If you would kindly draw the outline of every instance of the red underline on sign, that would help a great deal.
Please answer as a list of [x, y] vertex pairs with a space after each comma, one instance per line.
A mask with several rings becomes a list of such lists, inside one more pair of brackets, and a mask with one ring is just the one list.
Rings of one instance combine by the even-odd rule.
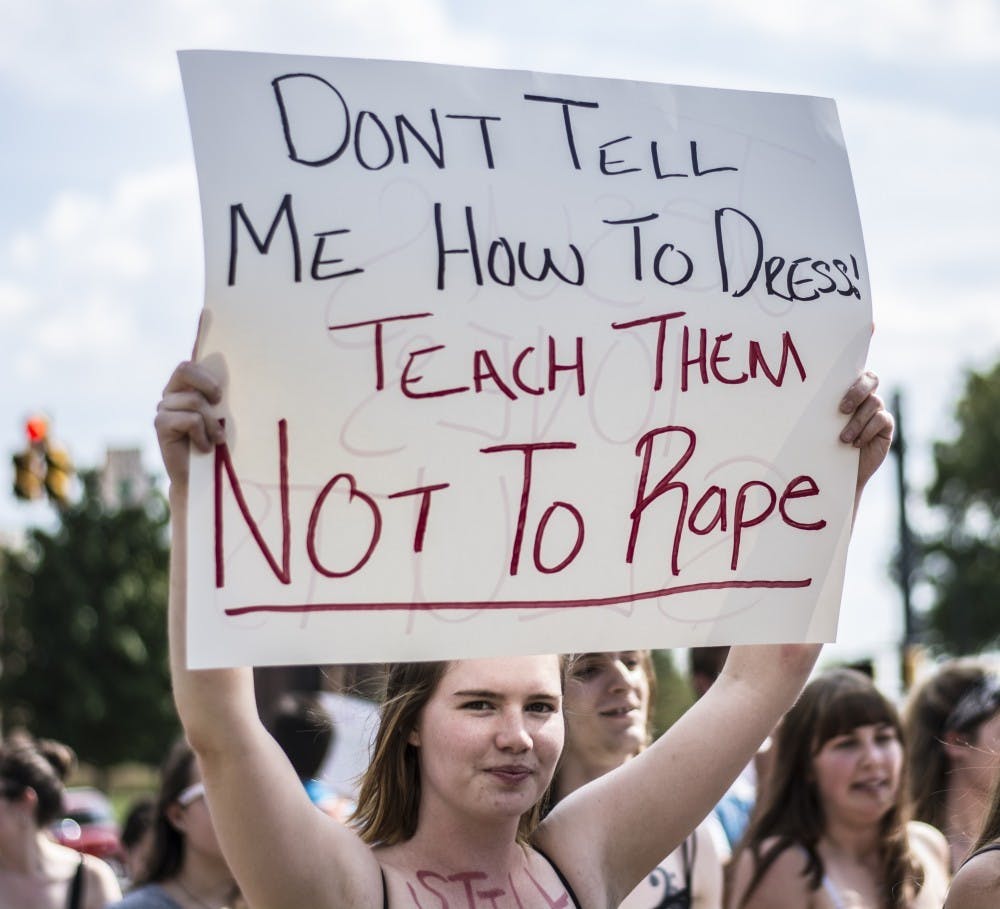
[[738, 580], [695, 583], [614, 596], [559, 600], [530, 600], [454, 601], [345, 603], [288, 604], [261, 604], [227, 608], [224, 613], [230, 617], [256, 613], [360, 612], [381, 611], [422, 611], [443, 610], [579, 608], [597, 606], [617, 605], [674, 595], [711, 590], [736, 589], [791, 589], [808, 587], [813, 582], [811, 578], [796, 580]]

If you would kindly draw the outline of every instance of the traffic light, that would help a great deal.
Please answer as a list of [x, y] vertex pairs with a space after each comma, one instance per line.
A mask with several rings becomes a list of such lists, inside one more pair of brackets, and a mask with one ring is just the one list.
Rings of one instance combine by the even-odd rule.
[[32, 500], [40, 498], [45, 494], [57, 505], [66, 505], [68, 501], [74, 468], [67, 451], [50, 440], [49, 433], [49, 421], [44, 415], [36, 414], [25, 420], [24, 429], [27, 443], [24, 449], [12, 457], [15, 472], [13, 488], [15, 496], [23, 500]]
[[13, 461], [15, 472], [13, 491], [17, 497], [24, 500], [32, 500], [42, 497], [46, 470], [46, 463], [44, 455], [36, 448], [29, 447], [24, 451], [13, 456]]
[[73, 470], [73, 466], [67, 451], [63, 448], [48, 443], [45, 448], [45, 468], [44, 481], [45, 489], [51, 499], [61, 505], [65, 505], [68, 501]]

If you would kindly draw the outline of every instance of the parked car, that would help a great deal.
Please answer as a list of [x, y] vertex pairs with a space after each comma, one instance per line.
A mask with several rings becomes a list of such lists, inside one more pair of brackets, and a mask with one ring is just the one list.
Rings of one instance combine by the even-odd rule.
[[52, 824], [50, 830], [56, 840], [61, 844], [81, 852], [93, 855], [109, 862], [116, 871], [124, 867], [124, 852], [120, 839], [120, 832], [110, 800], [98, 789], [91, 787], [70, 787], [64, 793], [64, 816]]

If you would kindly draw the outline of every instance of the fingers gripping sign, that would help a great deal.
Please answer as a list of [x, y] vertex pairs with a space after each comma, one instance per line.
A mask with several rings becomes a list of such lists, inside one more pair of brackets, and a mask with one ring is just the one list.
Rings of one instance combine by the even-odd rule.
[[154, 422], [165, 467], [172, 484], [183, 483], [187, 480], [189, 444], [204, 453], [211, 451], [214, 445], [224, 441], [224, 430], [221, 422], [215, 414], [215, 408], [222, 400], [222, 387], [205, 367], [185, 360], [175, 369], [165, 387]]

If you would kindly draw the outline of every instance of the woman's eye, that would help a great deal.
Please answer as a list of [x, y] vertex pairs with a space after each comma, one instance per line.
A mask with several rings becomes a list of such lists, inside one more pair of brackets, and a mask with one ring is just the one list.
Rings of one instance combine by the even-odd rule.
[[600, 672], [600, 667], [594, 664], [584, 665], [573, 671], [573, 677], [578, 680], [586, 680], [592, 678]]
[[462, 704], [463, 709], [475, 711], [484, 711], [490, 709], [491, 705], [488, 701], [482, 700], [470, 701]]
[[526, 709], [530, 712], [543, 713], [550, 713], [555, 712], [556, 708], [554, 703], [549, 702], [534, 702], [527, 705]]

